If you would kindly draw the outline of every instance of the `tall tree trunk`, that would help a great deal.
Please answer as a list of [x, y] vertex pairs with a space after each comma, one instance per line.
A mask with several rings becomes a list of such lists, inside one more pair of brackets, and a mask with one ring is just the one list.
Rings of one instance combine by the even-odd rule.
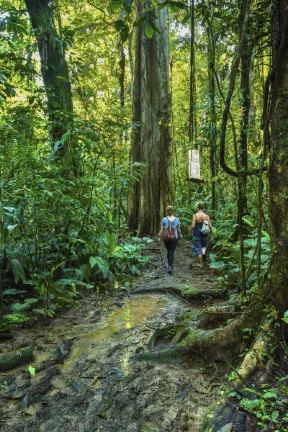
[[278, 0], [278, 3], [276, 20], [279, 26], [279, 38], [276, 49], [274, 86], [272, 96], [271, 141], [271, 151], [270, 164], [268, 173], [270, 193], [269, 211], [272, 227], [272, 240], [276, 249], [273, 254], [273, 258], [271, 266], [271, 281], [273, 288], [271, 295], [275, 298], [278, 303], [278, 308], [282, 318], [284, 311], [288, 309], [288, 275], [287, 271], [288, 265], [288, 202], [287, 198], [288, 182], [288, 147], [287, 143], [288, 131], [288, 110], [287, 106], [288, 94], [288, 47], [287, 43], [288, 35], [288, 0]]
[[[173, 203], [172, 147], [172, 141], [170, 129], [171, 111], [171, 94], [169, 74], [167, 7], [157, 12], [157, 18], [155, 23], [160, 33], [154, 33], [151, 39], [146, 37], [143, 26], [136, 29], [136, 43], [133, 106], [133, 122], [140, 122], [140, 127], [135, 130], [132, 138], [131, 153], [130, 159], [132, 163], [140, 162], [149, 164], [145, 174], [134, 186], [128, 201], [128, 226], [137, 231], [140, 235], [147, 234], [156, 234], [159, 229], [160, 218], [165, 214], [166, 206]], [[151, 6], [151, 0], [137, 1], [138, 13]]]
[[[208, 70], [209, 92], [209, 125], [210, 129], [209, 138], [210, 156], [209, 154], [210, 164], [210, 170], [212, 179], [216, 176], [217, 172], [216, 165], [216, 144], [217, 134], [216, 130], [217, 124], [217, 120], [215, 102], [215, 94], [216, 90], [215, 75], [214, 73], [215, 69], [215, 42], [213, 32], [213, 18], [207, 22], [208, 48]], [[216, 186], [215, 181], [212, 181], [211, 190], [212, 188], [212, 209], [215, 210], [217, 209], [216, 198]]]
[[[125, 110], [125, 74], [126, 58], [123, 43], [120, 38], [118, 46], [120, 58], [119, 63], [119, 73], [118, 77], [119, 87], [120, 111], [120, 122], [122, 126], [124, 124]], [[115, 182], [114, 189], [114, 217], [115, 221], [118, 215], [118, 229], [120, 228], [121, 208], [121, 198], [122, 184], [116, 184]], [[124, 144], [125, 136], [123, 130], [120, 130], [119, 141], [122, 148], [123, 142]], [[116, 165], [115, 154], [114, 151], [112, 156], [113, 170], [116, 175]]]
[[[248, 136], [250, 104], [250, 69], [252, 52], [249, 40], [249, 29], [245, 39], [245, 46], [241, 58], [241, 82], [242, 104], [242, 112], [240, 126], [239, 153], [239, 168], [243, 170], [248, 170]], [[239, 188], [238, 223], [241, 227], [242, 218], [247, 212], [247, 176], [240, 178]], [[242, 5], [241, 20], [243, 23], [245, 14], [244, 5]], [[245, 228], [243, 233], [245, 235]]]
[[69, 80], [68, 67], [66, 62], [63, 44], [60, 36], [57, 32], [54, 19], [53, 10], [49, 4], [49, 0], [25, 0], [26, 5], [35, 34], [37, 41], [41, 64], [41, 69], [43, 80], [47, 95], [49, 118], [52, 123], [51, 137], [53, 142], [59, 140], [65, 132], [65, 115], [73, 112], [71, 85]]
[[192, 145], [197, 149], [196, 142], [196, 111], [195, 107], [196, 103], [196, 86], [195, 55], [195, 23], [194, 0], [190, 0], [191, 17], [190, 52], [190, 98], [189, 121], [189, 140]]

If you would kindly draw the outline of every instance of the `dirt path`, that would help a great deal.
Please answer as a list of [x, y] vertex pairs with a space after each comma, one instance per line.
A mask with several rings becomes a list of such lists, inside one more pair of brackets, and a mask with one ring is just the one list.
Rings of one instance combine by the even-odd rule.
[[[10, 388], [0, 390], [0, 430], [4, 432], [99, 432], [180, 432], [184, 431], [197, 432], [208, 406], [217, 398], [227, 367], [214, 363], [213, 359], [190, 358], [186, 362], [161, 363], [130, 362], [133, 355], [147, 349], [147, 344], [154, 330], [172, 323], [186, 311], [197, 313], [208, 301], [187, 302], [168, 292], [164, 294], [140, 294], [133, 296], [124, 295], [117, 298], [101, 298], [90, 294], [81, 301], [78, 308], [64, 311], [55, 318], [35, 325], [33, 329], [19, 329], [14, 340], [0, 344], [0, 351], [8, 350], [30, 345], [34, 346], [35, 360], [31, 363], [36, 369], [35, 379], [31, 377], [26, 366], [1, 374], [0, 384], [7, 382]], [[164, 248], [160, 254], [159, 243], [149, 243], [147, 251], [153, 257], [143, 275], [134, 281], [134, 286], [174, 286], [188, 285], [198, 288], [213, 288], [217, 281], [211, 271], [190, 266], [192, 262], [190, 242], [182, 242], [176, 253], [174, 274], [170, 276], [164, 266], [166, 259]]]

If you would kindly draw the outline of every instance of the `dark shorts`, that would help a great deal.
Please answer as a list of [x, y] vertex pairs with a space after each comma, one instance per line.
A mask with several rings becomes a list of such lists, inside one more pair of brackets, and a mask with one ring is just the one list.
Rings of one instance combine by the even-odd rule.
[[202, 249], [203, 247], [207, 247], [208, 243], [208, 239], [209, 237], [208, 235], [206, 236], [202, 236], [199, 238], [197, 238], [193, 237], [193, 247], [194, 255], [197, 256], [201, 256], [202, 254]]

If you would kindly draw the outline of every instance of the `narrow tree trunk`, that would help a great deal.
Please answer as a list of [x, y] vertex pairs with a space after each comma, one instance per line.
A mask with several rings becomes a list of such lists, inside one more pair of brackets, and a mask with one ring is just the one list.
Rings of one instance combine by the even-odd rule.
[[[167, 7], [157, 12], [157, 19], [155, 23], [160, 33], [154, 33], [151, 39], [146, 37], [143, 26], [136, 29], [136, 45], [133, 102], [133, 123], [138, 122], [141, 126], [133, 133], [130, 159], [131, 163], [140, 162], [148, 164], [146, 172], [139, 182], [135, 183], [128, 201], [128, 224], [130, 228], [136, 230], [140, 235], [147, 234], [154, 234], [158, 233], [160, 220], [164, 215], [167, 204], [173, 204], [172, 148], [172, 141], [170, 129], [171, 109], [171, 95], [169, 73], [168, 38]], [[151, 0], [137, 1], [138, 13], [151, 6]], [[133, 169], [138, 169], [135, 165]]]
[[[251, 58], [252, 52], [249, 45], [248, 33], [246, 39], [246, 46], [241, 56], [241, 79], [242, 107], [242, 113], [240, 125], [239, 155], [240, 161], [239, 165], [242, 170], [248, 170], [248, 132], [249, 124], [250, 100], [250, 70]], [[242, 216], [247, 213], [247, 177], [243, 177], [239, 191], [241, 195], [239, 197], [239, 201], [241, 204], [241, 208], [238, 208], [238, 222], [240, 226], [242, 220]], [[244, 20], [244, 10], [243, 12], [242, 20]]]
[[68, 67], [65, 58], [65, 54], [63, 44], [60, 36], [57, 32], [54, 20], [53, 10], [49, 4], [49, 0], [25, 0], [26, 5], [37, 41], [41, 64], [41, 70], [48, 102], [49, 119], [52, 123], [51, 135], [52, 143], [60, 139], [66, 130], [65, 125], [65, 115], [73, 112], [71, 85], [69, 80]]
[[[120, 39], [118, 46], [120, 58], [119, 65], [119, 73], [118, 77], [119, 85], [120, 112], [120, 122], [122, 126], [124, 122], [125, 110], [125, 72], [126, 58], [123, 43]], [[115, 183], [114, 188], [114, 219], [116, 219], [118, 215], [118, 229], [120, 228], [121, 206], [121, 195], [122, 185]], [[120, 145], [122, 146], [125, 138], [121, 127], [119, 138]], [[114, 151], [112, 156], [113, 160], [113, 170], [116, 175], [116, 164]]]
[[278, 0], [278, 10], [277, 23], [279, 23], [279, 42], [276, 49], [275, 68], [275, 78], [272, 97], [271, 146], [271, 151], [270, 164], [268, 173], [270, 193], [269, 211], [272, 227], [272, 240], [276, 249], [273, 254], [273, 258], [271, 266], [271, 281], [273, 289], [271, 294], [278, 304], [280, 317], [283, 317], [283, 313], [288, 309], [288, 275], [287, 271], [288, 265], [288, 202], [287, 198], [288, 180], [288, 148], [287, 144], [288, 130], [288, 111], [287, 107], [288, 93], [288, 47], [287, 43], [288, 35], [288, 0]]

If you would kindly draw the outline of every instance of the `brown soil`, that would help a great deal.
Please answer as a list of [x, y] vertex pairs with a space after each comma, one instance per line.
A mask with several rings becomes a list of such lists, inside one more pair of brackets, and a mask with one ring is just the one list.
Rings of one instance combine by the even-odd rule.
[[[48, 319], [29, 328], [18, 329], [14, 339], [2, 342], [0, 352], [8, 351], [31, 344], [34, 348], [34, 361], [30, 364], [37, 369], [35, 377], [31, 377], [27, 365], [16, 368], [1, 375], [0, 382], [5, 387], [0, 387], [0, 430], [4, 432], [99, 432], [180, 432], [184, 431], [197, 432], [210, 404], [217, 400], [225, 373], [230, 373], [226, 364], [215, 359], [192, 358], [166, 363], [130, 362], [133, 355], [147, 349], [147, 344], [154, 330], [174, 323], [187, 310], [196, 315], [210, 300], [188, 302], [168, 291], [164, 294], [140, 294], [135, 296], [122, 293], [104, 297], [88, 292], [77, 308], [63, 310], [53, 319]], [[151, 259], [142, 276], [135, 279], [133, 286], [192, 286], [196, 288], [213, 288], [217, 282], [215, 275], [208, 268], [200, 269], [196, 267], [192, 255], [190, 242], [183, 241], [175, 252], [175, 271], [171, 277], [165, 268], [166, 252], [162, 245], [156, 242], [148, 244], [147, 253], [151, 255]]]

